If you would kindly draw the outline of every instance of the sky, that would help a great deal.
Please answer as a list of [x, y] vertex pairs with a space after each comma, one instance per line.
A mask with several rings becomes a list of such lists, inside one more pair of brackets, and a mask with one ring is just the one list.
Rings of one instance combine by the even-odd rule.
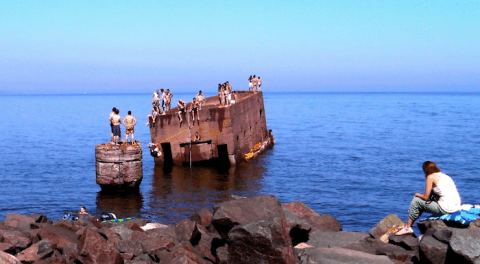
[[54, 94], [149, 93], [160, 88], [168, 88], [175, 92], [216, 91], [218, 84], [229, 80], [235, 91], [248, 89], [248, 76], [255, 74], [261, 77], [263, 91], [269, 92], [480, 92], [480, 1], [428, 1], [424, 0], [334, 1], [122, 1], [26, 1], [0, 1], [0, 94]]

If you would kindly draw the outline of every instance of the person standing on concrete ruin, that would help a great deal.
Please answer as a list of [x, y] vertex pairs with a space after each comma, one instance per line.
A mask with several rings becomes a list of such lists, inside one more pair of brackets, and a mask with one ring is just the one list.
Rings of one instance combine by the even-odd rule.
[[110, 125], [111, 129], [111, 142], [115, 141], [114, 140], [113, 125], [113, 124], [112, 120], [114, 115], [115, 115], [116, 107], [113, 107], [112, 111], [109, 116]]
[[394, 234], [399, 235], [404, 235], [413, 233], [413, 229], [411, 228], [416, 220], [420, 217], [423, 212], [431, 213], [434, 216], [439, 216], [456, 212], [460, 210], [461, 204], [461, 199], [454, 182], [449, 176], [441, 172], [441, 171], [434, 162], [430, 161], [423, 162], [423, 172], [424, 170], [426, 184], [424, 193], [416, 193], [411, 203], [409, 211], [409, 218], [407, 223], [403, 228]]
[[182, 124], [183, 120], [181, 116], [182, 114], [186, 112], [187, 103], [181, 99], [179, 99], [179, 101], [177, 105], [179, 109], [180, 110], [176, 113], [178, 113], [178, 117], [180, 122], [180, 127]]
[[201, 108], [204, 102], [205, 98], [205, 97], [202, 92], [201, 90], [200, 90], [196, 97], [196, 100], [199, 104], [199, 110], [201, 110]]
[[[171, 100], [173, 96], [173, 94], [169, 91], [171, 90], [167, 89], [165, 95], [166, 110], [164, 111], [170, 110], [171, 106]], [[162, 113], [165, 114], [165, 112]]]
[[122, 121], [122, 120], [119, 114], [119, 109], [117, 109], [116, 108], [115, 113], [112, 118], [113, 128], [114, 139], [114, 143], [115, 145], [118, 144], [121, 139], [121, 130], [120, 125]]
[[160, 111], [163, 112], [165, 111], [165, 103], [166, 93], [163, 88], [159, 91], [161, 92], [160, 94], [160, 98], [159, 96], [160, 101], [159, 105], [160, 107]]
[[258, 87], [258, 91], [262, 90], [261, 89], [262, 81], [259, 75], [257, 79]]
[[152, 98], [152, 105], [154, 106], [158, 106], [159, 100], [159, 91], [158, 89], [153, 93]]
[[258, 85], [258, 80], [256, 76], [257, 75], [253, 75], [252, 81], [253, 85], [253, 90], [256, 94], [257, 91]]
[[220, 107], [223, 107], [225, 103], [224, 88], [222, 84], [218, 84], [218, 95]]
[[199, 104], [195, 97], [194, 99], [193, 97], [192, 104], [191, 102], [189, 111], [191, 112], [192, 116], [192, 125], [194, 125], [195, 121], [195, 113], [197, 116], [197, 123], [199, 126], [199, 111], [198, 113]]
[[137, 123], [137, 121], [135, 117], [131, 115], [131, 111], [128, 111], [128, 115], [123, 119], [123, 123], [126, 128], [126, 137], [125, 142], [129, 143], [128, 142], [128, 137], [131, 133], [131, 142], [133, 145], [134, 141], [134, 127]]

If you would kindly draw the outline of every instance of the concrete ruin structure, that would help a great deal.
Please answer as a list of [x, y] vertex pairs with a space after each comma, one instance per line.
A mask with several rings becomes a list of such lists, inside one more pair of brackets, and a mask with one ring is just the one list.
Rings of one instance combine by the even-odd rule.
[[[154, 121], [151, 117], [149, 121], [151, 140], [161, 151], [161, 155], [154, 157], [155, 163], [159, 165], [174, 164], [183, 165], [201, 162], [210, 162], [213, 166], [227, 164], [234, 165], [243, 161], [247, 161], [255, 157], [266, 149], [273, 146], [274, 140], [271, 131], [267, 129], [263, 96], [263, 92], [235, 91], [237, 101], [229, 106], [220, 106], [218, 95], [206, 98], [199, 111], [199, 122], [195, 116], [195, 122], [192, 121], [191, 112], [182, 113], [182, 124], [178, 117], [179, 108], [175, 107], [156, 117]], [[190, 102], [185, 109], [190, 109]]]
[[128, 144], [116, 145], [108, 143], [106, 144], [100, 144], [95, 146], [96, 170], [96, 182], [101, 186], [102, 190], [110, 191], [111, 190], [138, 190], [143, 177], [142, 149], [140, 144]]

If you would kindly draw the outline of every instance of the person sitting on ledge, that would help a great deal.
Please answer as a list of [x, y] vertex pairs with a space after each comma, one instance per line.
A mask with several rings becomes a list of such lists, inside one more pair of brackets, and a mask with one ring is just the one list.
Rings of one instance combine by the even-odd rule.
[[[434, 162], [430, 161], [423, 162], [423, 170], [425, 175], [426, 184], [424, 194], [416, 193], [411, 203], [409, 211], [409, 218], [407, 224], [402, 229], [395, 233], [397, 235], [404, 235], [413, 233], [412, 224], [420, 217], [423, 212], [431, 213], [434, 216], [439, 216], [459, 211], [461, 206], [461, 200], [456, 187], [452, 179], [447, 175], [441, 172], [441, 171]], [[434, 198], [432, 198], [432, 193]]]
[[80, 209], [79, 215], [87, 215], [90, 214], [86, 211], [86, 207], [84, 206], [83, 205]]

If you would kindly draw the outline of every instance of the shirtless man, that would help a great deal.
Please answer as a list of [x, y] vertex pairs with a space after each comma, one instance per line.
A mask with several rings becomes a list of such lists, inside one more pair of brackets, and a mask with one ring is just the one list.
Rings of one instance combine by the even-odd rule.
[[202, 92], [201, 90], [200, 90], [196, 97], [196, 100], [199, 104], [199, 110], [201, 110], [201, 108], [204, 102], [205, 98], [205, 97]]
[[130, 133], [131, 135], [131, 142], [133, 145], [134, 141], [134, 126], [136, 125], [137, 121], [135, 117], [131, 115], [131, 111], [128, 111], [128, 115], [123, 119], [123, 123], [126, 128], [126, 137], [125, 142], [129, 143], [128, 142], [128, 137]]
[[[170, 110], [171, 106], [171, 100], [173, 96], [173, 94], [169, 91], [171, 90], [167, 89], [165, 95], [166, 111], [169, 110]], [[163, 114], [165, 114], [164, 112]]]
[[80, 210], [79, 215], [87, 215], [90, 214], [86, 211], [86, 207], [84, 206], [82, 206]]
[[253, 84], [252, 80], [253, 78], [251, 74], [249, 78], [248, 77], [249, 83], [249, 91], [253, 90]]
[[259, 75], [257, 80], [258, 86], [258, 91], [262, 90], [261, 89], [262, 81]]
[[117, 107], [113, 107], [112, 111], [109, 116], [110, 125], [111, 129], [111, 142], [113, 142], [114, 138], [113, 130], [113, 126], [112, 119], [115, 114], [116, 108]]
[[177, 105], [179, 109], [178, 113], [178, 117], [180, 122], [180, 127], [182, 124], [183, 120], [181, 116], [181, 114], [185, 113], [186, 111], [187, 103], [181, 99], [179, 99], [179, 101]]
[[257, 92], [258, 80], [256, 76], [257, 75], [253, 75], [252, 81], [253, 85], [253, 90], [255, 94]]
[[151, 116], [152, 120], [152, 125], [154, 126], [156, 118], [158, 114], [158, 107], [154, 107], [156, 106], [152, 107], [151, 113], [148, 115], [147, 116], [147, 121], [146, 125], [147, 125], [151, 124], [149, 122]]
[[120, 112], [118, 108], [117, 110], [116, 108], [115, 113], [112, 118], [113, 130], [114, 137], [114, 141], [115, 145], [117, 145], [121, 139], [121, 132], [120, 125], [122, 121], [120, 116], [119, 113]]
[[158, 89], [153, 93], [152, 98], [152, 105], [154, 106], [158, 106], [159, 98], [159, 91]]
[[199, 126], [199, 102], [195, 99], [197, 98], [193, 98], [191, 105], [190, 103], [190, 108], [189, 110], [192, 114], [192, 120], [193, 124], [191, 125], [194, 125], [195, 121], [195, 114], [197, 114], [197, 123]]
[[218, 95], [220, 106], [221, 107], [225, 106], [224, 105], [225, 98], [224, 97], [224, 88], [222, 84], [218, 84]]

